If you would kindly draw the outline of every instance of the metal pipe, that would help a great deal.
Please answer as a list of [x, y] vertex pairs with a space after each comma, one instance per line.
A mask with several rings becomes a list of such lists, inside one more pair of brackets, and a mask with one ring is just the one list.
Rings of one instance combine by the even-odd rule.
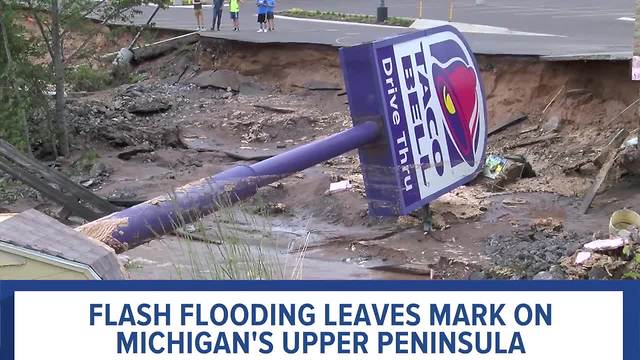
[[296, 148], [250, 166], [237, 166], [216, 175], [182, 186], [170, 194], [164, 195], [81, 226], [77, 230], [108, 244], [118, 251], [123, 251], [140, 245], [157, 236], [168, 233], [213, 212], [222, 207], [253, 196], [258, 188], [322, 162], [375, 141], [380, 133], [379, 125], [372, 121], [367, 121], [352, 128], [331, 136]]

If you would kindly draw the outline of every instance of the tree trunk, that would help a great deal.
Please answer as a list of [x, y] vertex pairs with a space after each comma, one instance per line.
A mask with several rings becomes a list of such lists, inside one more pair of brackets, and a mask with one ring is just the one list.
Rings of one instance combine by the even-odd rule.
[[61, 154], [66, 157], [70, 152], [68, 130], [65, 117], [65, 79], [63, 54], [60, 21], [60, 13], [58, 0], [51, 0], [51, 41], [53, 60], [53, 66], [56, 92], [55, 101], [54, 121], [57, 127], [57, 131]]
[[[11, 72], [13, 67], [13, 60], [11, 50], [9, 44], [8, 38], [7, 27], [4, 23], [4, 17], [0, 21], [0, 32], [2, 35], [2, 39], [6, 57], [7, 63], [7, 71]], [[25, 113], [24, 108], [21, 103], [19, 111], [21, 124], [23, 132], [24, 140], [26, 143], [26, 149], [29, 156], [33, 158], [33, 153], [31, 147], [30, 136], [27, 118]], [[0, 9], [5, 10], [5, 4], [3, 0], [0, 0]], [[9, 76], [13, 76], [10, 72]]]

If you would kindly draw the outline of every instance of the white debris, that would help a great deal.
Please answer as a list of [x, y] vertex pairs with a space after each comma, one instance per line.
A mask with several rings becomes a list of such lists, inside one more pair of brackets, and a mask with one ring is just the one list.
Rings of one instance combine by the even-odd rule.
[[342, 180], [344, 181], [335, 182], [330, 184], [329, 190], [326, 191], [325, 194], [331, 194], [339, 192], [345, 191], [352, 188], [352, 185], [349, 180]]
[[592, 254], [590, 252], [586, 252], [582, 251], [584, 252], [580, 252], [576, 255], [575, 264], [578, 265], [579, 265], [585, 262], [590, 259]]
[[612, 250], [620, 248], [625, 245], [625, 241], [621, 238], [617, 238], [598, 240], [593, 241], [584, 245], [584, 249], [595, 251], [601, 251]]
[[627, 140], [623, 145], [623, 147], [636, 146], [638, 145], [638, 139], [639, 139], [638, 135]]

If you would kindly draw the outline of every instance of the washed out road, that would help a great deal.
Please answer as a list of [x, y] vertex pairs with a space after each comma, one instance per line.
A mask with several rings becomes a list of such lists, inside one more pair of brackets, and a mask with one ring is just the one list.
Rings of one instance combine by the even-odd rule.
[[[455, 0], [453, 24], [463, 32], [476, 53], [522, 55], [595, 57], [616, 58], [630, 58], [634, 21], [633, 15], [635, 7], [632, 0], [612, 0], [604, 1], [582, 0], [568, 0], [560, 2], [551, 0], [485, 0], [483, 5], [476, 5], [475, 0]], [[336, 46], [346, 46], [395, 35], [413, 30], [406, 28], [344, 23], [306, 19], [277, 18], [277, 31], [270, 33], [257, 33], [254, 2], [247, 1], [240, 6], [241, 31], [233, 33], [227, 7], [224, 12], [222, 32], [202, 32], [206, 36], [260, 43], [312, 43]], [[344, 0], [279, 0], [278, 11], [294, 7], [312, 10], [336, 11], [347, 13], [375, 14], [378, 1]], [[192, 9], [188, 6], [174, 7], [159, 12], [155, 20], [157, 27], [187, 30], [194, 29], [195, 23]], [[386, 0], [390, 16], [417, 17], [417, 0]], [[449, 1], [443, 0], [434, 1], [424, 0], [424, 18], [447, 21]], [[142, 7], [143, 13], [135, 18], [137, 23], [143, 23], [152, 11], [153, 7]], [[211, 21], [211, 7], [205, 7], [205, 18], [209, 28]], [[426, 26], [436, 24], [427, 22]]]

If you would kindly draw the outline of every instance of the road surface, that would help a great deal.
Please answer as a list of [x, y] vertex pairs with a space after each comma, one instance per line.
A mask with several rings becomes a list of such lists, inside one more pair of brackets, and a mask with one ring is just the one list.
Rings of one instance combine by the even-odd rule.
[[[534, 1], [516, 0], [485, 0], [485, 5], [476, 5], [474, 0], [455, 0], [453, 25], [462, 30], [476, 53], [483, 54], [537, 55], [555, 58], [630, 58], [634, 26], [633, 17], [635, 6], [632, 0], [610, 0], [604, 1], [582, 0], [538, 0]], [[336, 46], [346, 46], [395, 35], [412, 30], [405, 28], [332, 22], [303, 19], [277, 18], [277, 31], [272, 33], [256, 33], [255, 6], [251, 0], [241, 5], [241, 32], [232, 32], [226, 7], [221, 32], [206, 31], [202, 35], [252, 42], [314, 43]], [[350, 13], [375, 14], [379, 0], [279, 0], [277, 11], [295, 7], [311, 10], [336, 11]], [[159, 13], [155, 20], [158, 27], [188, 30], [193, 29], [195, 25], [192, 8], [186, 7], [172, 7]], [[417, 17], [417, 0], [386, 0], [390, 16]], [[433, 1], [425, 0], [424, 18], [446, 20], [448, 13], [448, 0]], [[136, 18], [136, 22], [142, 23], [151, 12], [152, 7], [143, 7], [143, 14]], [[210, 27], [211, 8], [205, 6], [205, 17]]]

